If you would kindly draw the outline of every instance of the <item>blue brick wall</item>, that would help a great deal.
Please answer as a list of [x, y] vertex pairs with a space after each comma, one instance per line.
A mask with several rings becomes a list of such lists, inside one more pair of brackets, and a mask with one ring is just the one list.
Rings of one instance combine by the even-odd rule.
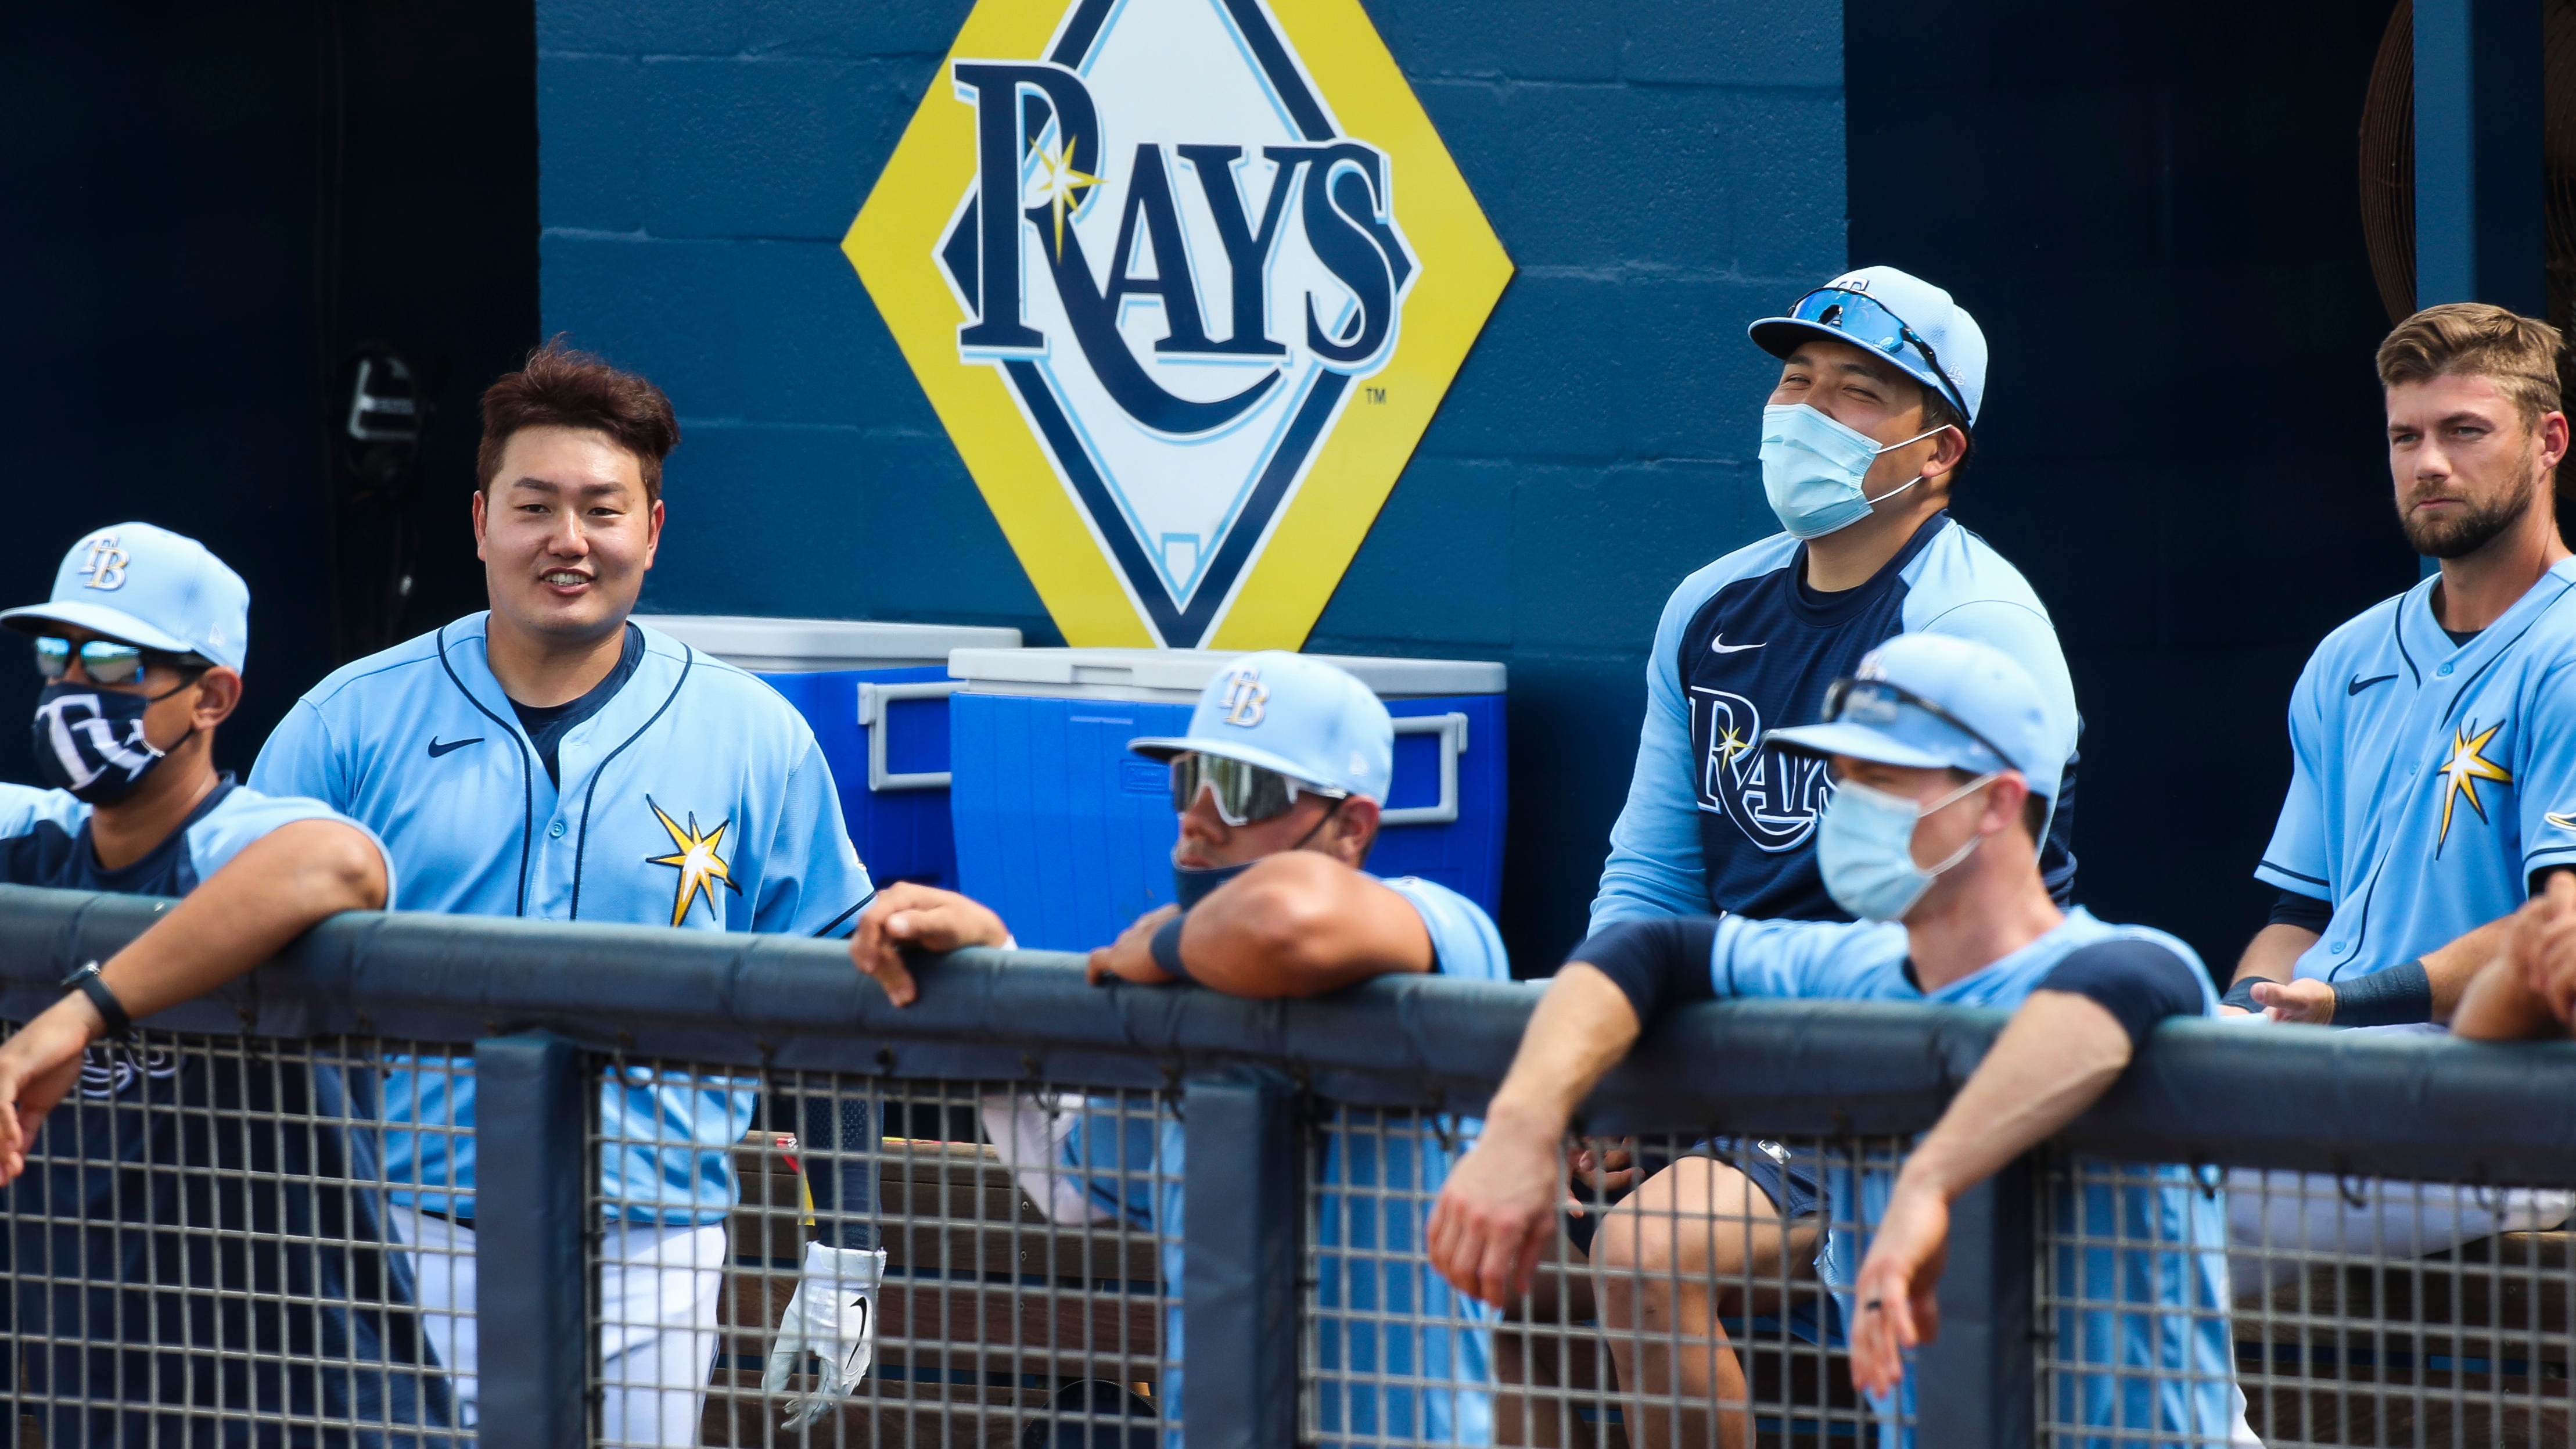
[[[1511, 666], [1514, 759], [1505, 928], [1524, 970], [1545, 971], [1579, 934], [1642, 716], [1644, 656], [1662, 600], [1684, 573], [1774, 527], [1759, 497], [1752, 424], [1772, 366], [1742, 338], [1743, 321], [1841, 268], [1846, 256], [1840, 7], [1784, 2], [1585, 5], [1565, 0], [1371, 0], [1370, 11], [1520, 270], [1311, 639], [1318, 650], [1502, 659]], [[969, 7], [961, 0], [707, 5], [686, 0], [540, 0], [538, 40], [544, 324], [657, 378], [676, 399], [688, 437], [668, 473], [672, 525], [646, 601], [657, 609], [1017, 624], [1045, 642], [1053, 629], [838, 245]]]

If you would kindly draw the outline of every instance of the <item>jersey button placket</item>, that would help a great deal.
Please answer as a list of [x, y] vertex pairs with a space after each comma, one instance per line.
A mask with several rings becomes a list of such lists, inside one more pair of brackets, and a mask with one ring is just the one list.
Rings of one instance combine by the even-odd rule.
[[547, 832], [549, 838], [558, 839], [563, 837], [566, 832], [566, 824], [563, 819], [557, 818], [550, 823]]

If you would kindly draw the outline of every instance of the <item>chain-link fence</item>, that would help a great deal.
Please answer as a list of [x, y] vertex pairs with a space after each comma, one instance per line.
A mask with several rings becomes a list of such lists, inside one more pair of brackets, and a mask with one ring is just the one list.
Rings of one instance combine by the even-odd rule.
[[5, 1191], [0, 1342], [20, 1446], [279, 1444], [411, 1446], [454, 1443], [456, 1393], [419, 1288], [426, 1265], [397, 1238], [388, 1204], [382, 1063], [417, 1055], [418, 1048], [347, 1039], [296, 1041], [149, 1032], [89, 1049], [61, 1105], [42, 1121], [21, 1174]]
[[[1853, 1394], [1840, 1330], [1850, 1284], [1908, 1143], [1938, 1116], [1994, 1035], [1993, 1014], [1833, 1003], [1735, 1003], [1684, 1012], [1603, 1083], [1567, 1152], [1569, 1204], [1534, 1292], [1498, 1312], [1451, 1289], [1423, 1257], [1428, 1217], [1518, 1039], [1537, 988], [1394, 979], [1312, 1003], [1245, 1003], [1191, 988], [1088, 987], [1069, 958], [972, 952], [924, 966], [922, 1001], [898, 1012], [828, 943], [389, 916], [329, 922], [282, 961], [100, 1053], [7, 1189], [5, 1375], [22, 1445], [807, 1445], [1268, 1449], [1314, 1446], [2199, 1445], [2543, 1445], [2569, 1442], [2568, 1186], [2576, 1184], [2576, 1047], [2373, 1042], [2342, 1033], [2168, 1024], [2105, 1102], [2050, 1147], [1954, 1203], [1937, 1341], [1916, 1352], [1906, 1393], [1875, 1403]], [[149, 904], [0, 888], [0, 1021], [51, 1003], [66, 965], [106, 954], [150, 920]]]

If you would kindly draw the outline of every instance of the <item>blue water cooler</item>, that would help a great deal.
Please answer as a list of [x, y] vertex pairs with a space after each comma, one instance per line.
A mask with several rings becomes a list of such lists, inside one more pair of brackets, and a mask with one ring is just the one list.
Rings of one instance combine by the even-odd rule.
[[[949, 672], [961, 687], [949, 702], [954, 782], [950, 797], [961, 888], [998, 911], [1024, 947], [1072, 950], [1105, 944], [1138, 915], [1173, 899], [1169, 859], [1178, 835], [1164, 765], [1126, 752], [1130, 738], [1183, 735], [1199, 691], [1237, 654], [1231, 651], [961, 648], [950, 656]], [[1393, 782], [1368, 870], [1382, 876], [1415, 875], [1449, 886], [1494, 913], [1498, 903], [1506, 806], [1505, 667], [1495, 662], [1318, 655], [1352, 672], [1386, 701], [1397, 730]]]
[[877, 886], [912, 880], [955, 890], [958, 880], [951, 825], [949, 696], [958, 686], [944, 667], [951, 650], [1015, 651], [1021, 634], [1009, 628], [733, 616], [639, 615], [637, 620], [761, 677], [805, 716], [832, 771], [850, 836]]

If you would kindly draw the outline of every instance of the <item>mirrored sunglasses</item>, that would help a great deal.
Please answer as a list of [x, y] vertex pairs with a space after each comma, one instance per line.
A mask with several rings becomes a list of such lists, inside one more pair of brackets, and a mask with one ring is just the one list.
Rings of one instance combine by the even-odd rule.
[[33, 642], [36, 669], [45, 682], [58, 682], [66, 676], [75, 653], [90, 682], [113, 686], [135, 682], [150, 665], [165, 665], [185, 671], [202, 672], [203, 666], [192, 656], [177, 656], [106, 640], [89, 640], [76, 645], [61, 637], [38, 636]]
[[1186, 813], [1204, 789], [1212, 793], [1219, 817], [1230, 827], [1240, 827], [1287, 813], [1304, 793], [1323, 798], [1343, 798], [1348, 792], [1311, 785], [1276, 771], [1235, 760], [1192, 752], [1175, 756], [1169, 761], [1172, 804], [1176, 813]]
[[1940, 382], [1944, 396], [1964, 417], [1968, 410], [1930, 344], [1877, 301], [1861, 293], [1828, 288], [1811, 292], [1797, 302], [1788, 314], [1793, 318], [1844, 333], [1856, 343], [1896, 358], [1911, 350]]

